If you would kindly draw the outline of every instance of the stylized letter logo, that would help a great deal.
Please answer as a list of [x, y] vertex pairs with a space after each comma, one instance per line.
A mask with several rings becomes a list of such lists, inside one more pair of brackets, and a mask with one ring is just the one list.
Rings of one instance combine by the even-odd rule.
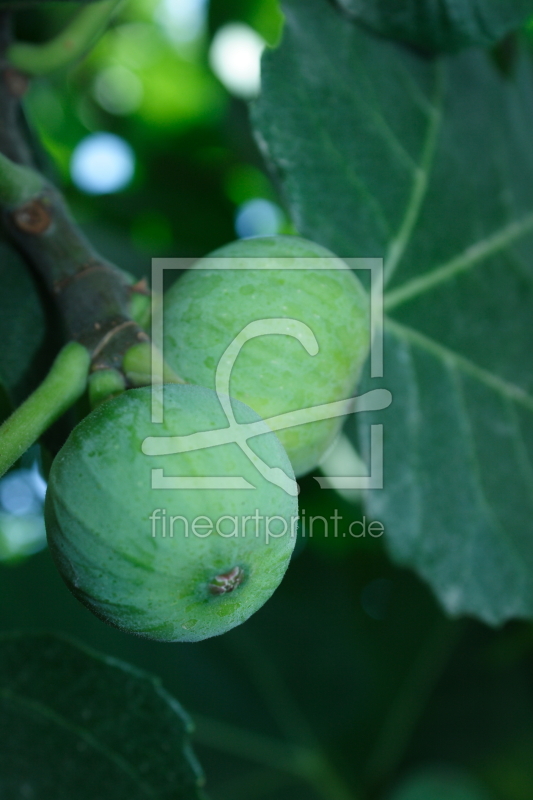
[[[236, 443], [263, 477], [289, 494], [295, 496], [298, 492], [298, 484], [279, 467], [270, 467], [252, 451], [248, 443], [249, 438], [269, 432], [297, 426], [303, 424], [364, 411], [384, 410], [393, 401], [390, 392], [384, 389], [372, 390], [361, 396], [294, 411], [251, 423], [238, 423], [235, 418], [229, 394], [231, 373], [239, 353], [246, 342], [257, 337], [274, 334], [291, 336], [299, 341], [310, 356], [317, 355], [319, 348], [315, 335], [305, 323], [294, 319], [274, 318], [254, 321], [248, 324], [226, 349], [217, 366], [215, 382], [217, 396], [228, 421], [228, 427], [183, 436], [167, 437], [147, 437], [142, 444], [143, 453], [150, 456], [176, 454], [213, 447], [229, 443]], [[252, 489], [256, 488], [242, 477], [165, 477], [162, 469], [152, 469], [152, 488], [165, 489]]]

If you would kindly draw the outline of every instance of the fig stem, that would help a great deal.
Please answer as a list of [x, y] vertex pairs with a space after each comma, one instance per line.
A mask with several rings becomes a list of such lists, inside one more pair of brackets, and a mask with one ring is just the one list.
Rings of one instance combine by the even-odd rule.
[[48, 375], [40, 385], [13, 413], [0, 427], [0, 478], [29, 447], [85, 392], [90, 362], [90, 355], [87, 349], [77, 342], [70, 342], [60, 352], [53, 363]]
[[117, 11], [123, 0], [101, 0], [98, 2], [89, 4], [80, 9], [63, 30], [54, 38], [42, 44], [33, 44], [22, 42], [14, 42], [7, 51], [7, 57], [10, 64], [27, 75], [44, 75], [65, 67], [82, 57], [95, 43]]
[[92, 373], [89, 378], [89, 401], [92, 410], [104, 401], [121, 393], [127, 388], [123, 374], [117, 370], [113, 369], [98, 370]]
[[161, 376], [164, 383], [186, 383], [183, 379], [174, 372], [164, 361], [161, 353], [153, 343], [145, 342], [131, 346], [125, 353], [123, 361], [123, 370], [129, 382], [134, 386], [143, 386], [157, 383], [157, 376]]
[[145, 294], [142, 294], [136, 291], [132, 287], [129, 305], [129, 311], [131, 318], [141, 326], [144, 330], [148, 330], [151, 321], [152, 303], [151, 297]]

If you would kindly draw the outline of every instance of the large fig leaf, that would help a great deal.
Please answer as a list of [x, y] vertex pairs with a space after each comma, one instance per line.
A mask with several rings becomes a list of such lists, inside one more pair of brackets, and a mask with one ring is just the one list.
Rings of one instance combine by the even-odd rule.
[[521, 26], [529, 14], [533, 14], [533, 0], [337, 0], [341, 7], [357, 20], [365, 24], [382, 35], [412, 44], [425, 50], [448, 51], [471, 45], [489, 46], [502, 39], [505, 35]]
[[62, 637], [43, 635], [5, 635], [0, 638], [0, 727], [4, 733], [0, 756], [0, 796], [7, 798], [26, 797], [60, 800], [95, 800], [107, 796], [117, 800], [157, 799], [188, 800], [201, 797], [202, 778], [189, 746], [190, 721], [180, 705], [162, 689], [158, 680], [123, 663], [81, 648]]
[[530, 133], [533, 116], [533, 72], [525, 55], [511, 77], [503, 77], [485, 51], [468, 51], [453, 57], [429, 60], [354, 26], [324, 0], [287, 0], [283, 45], [264, 59], [263, 92], [254, 111], [259, 143], [278, 174], [298, 231], [345, 257], [384, 257], [386, 281], [385, 379], [366, 381], [362, 389], [384, 385], [394, 393], [391, 409], [374, 415], [357, 415], [364, 443], [368, 438], [368, 422], [384, 423], [384, 489], [368, 492], [368, 514], [384, 523], [389, 550], [398, 562], [413, 567], [430, 583], [448, 613], [473, 615], [494, 624], [512, 617], [533, 618], [533, 184], [533, 152]]

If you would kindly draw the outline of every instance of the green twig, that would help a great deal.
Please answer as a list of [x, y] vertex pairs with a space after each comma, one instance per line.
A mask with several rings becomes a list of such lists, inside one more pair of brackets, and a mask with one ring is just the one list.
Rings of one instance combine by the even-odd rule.
[[12, 43], [7, 52], [7, 58], [12, 66], [29, 75], [43, 75], [65, 67], [82, 57], [91, 47], [103, 32], [118, 9], [123, 0], [100, 0], [100, 2], [84, 6], [69, 23], [66, 28], [53, 39], [43, 44], [33, 44], [18, 42]]
[[37, 389], [13, 413], [0, 427], [0, 476], [4, 474], [31, 445], [81, 396], [85, 389], [90, 362], [90, 355], [86, 348], [72, 341], [62, 349], [54, 362], [48, 375]]
[[445, 667], [463, 629], [462, 623], [439, 619], [437, 626], [432, 630], [418, 653], [391, 706], [368, 763], [367, 774], [368, 783], [373, 786], [384, 782], [399, 766], [422, 714]]
[[239, 758], [243, 758], [274, 770], [287, 773], [313, 786], [316, 792], [326, 800], [358, 800], [358, 797], [331, 768], [320, 753], [310, 748], [296, 746], [253, 732], [243, 730], [236, 726], [223, 722], [195, 715], [196, 730], [194, 735], [197, 742], [204, 745]]
[[22, 124], [22, 118], [20, 104], [20, 99], [27, 87], [27, 81], [19, 71], [12, 68], [7, 62], [6, 53], [12, 42], [13, 13], [3, 9], [0, 13], [0, 152], [19, 164], [32, 165], [36, 162], [28, 141], [27, 132]]
[[241, 630], [228, 644], [238, 653], [239, 659], [248, 664], [248, 671], [264, 701], [288, 740], [295, 743], [299, 746], [298, 752], [308, 754], [305, 763], [306, 779], [312, 783], [319, 792], [318, 785], [322, 786], [323, 793], [328, 797], [328, 792], [336, 792], [335, 797], [359, 797], [358, 792], [352, 788], [348, 789], [342, 776], [338, 772], [305, 716], [301, 711], [288, 687], [278, 666], [267, 648], [249, 634]]
[[296, 703], [274, 659], [263, 642], [258, 641], [247, 631], [241, 629], [224, 644], [238, 655], [239, 660], [244, 662], [248, 667], [248, 672], [258, 691], [283, 733], [290, 741], [297, 742], [303, 746], [316, 750], [320, 749], [320, 744], [312, 728]]
[[231, 800], [251, 800], [266, 796], [272, 797], [277, 792], [300, 783], [300, 779], [293, 775], [262, 768], [249, 773], [239, 774], [232, 779], [217, 784], [213, 789], [217, 797], [224, 798], [231, 798]]

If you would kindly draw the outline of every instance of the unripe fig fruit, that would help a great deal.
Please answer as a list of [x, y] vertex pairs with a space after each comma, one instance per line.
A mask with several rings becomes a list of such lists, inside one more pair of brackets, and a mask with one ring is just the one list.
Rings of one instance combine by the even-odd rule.
[[[218, 397], [214, 391], [199, 386], [166, 385], [163, 390], [164, 423], [152, 422], [152, 390], [148, 387], [130, 390], [98, 407], [75, 428], [53, 463], [46, 500], [45, 515], [49, 546], [61, 574], [75, 596], [100, 618], [121, 629], [161, 641], [196, 641], [223, 633], [241, 623], [263, 605], [277, 587], [285, 573], [295, 542], [297, 512], [296, 487], [290, 462], [280, 442], [256, 413], [239, 402]], [[232, 428], [221, 402], [231, 404], [243, 423], [252, 423], [255, 435], [247, 442], [238, 438], [251, 429]], [[154, 475], [156, 485], [179, 481], [182, 488], [152, 488]], [[224, 486], [228, 479], [241, 488]], [[201, 484], [211, 477], [211, 489]]]
[[[323, 247], [298, 237], [282, 236], [241, 240], [223, 247], [199, 262], [166, 292], [164, 307], [164, 357], [171, 367], [188, 382], [214, 388], [216, 370], [226, 349], [249, 323], [265, 319], [264, 334], [247, 341], [238, 355], [231, 373], [230, 394], [254, 409], [266, 420], [278, 415], [350, 398], [369, 348], [369, 302], [361, 283], [347, 265]], [[343, 421], [341, 416], [276, 430], [290, 458], [296, 475], [304, 474], [315, 466], [334, 439]], [[274, 336], [274, 320], [293, 319], [310, 327], [307, 333], [316, 343], [305, 342], [302, 330], [288, 326], [285, 333], [278, 323]]]

